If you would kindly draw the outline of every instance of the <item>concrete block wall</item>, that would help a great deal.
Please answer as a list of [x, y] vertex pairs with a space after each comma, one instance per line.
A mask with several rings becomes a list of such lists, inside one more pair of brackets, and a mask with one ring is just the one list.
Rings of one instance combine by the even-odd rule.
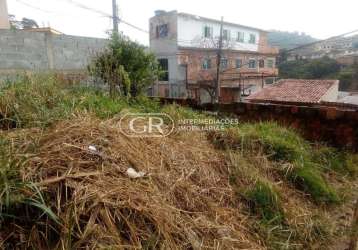
[[50, 38], [51, 40], [50, 45], [52, 45], [53, 57], [53, 65], [54, 69], [59, 70], [76, 70], [85, 69], [90, 62], [92, 58], [106, 47], [108, 41], [104, 39], [92, 38], [79, 37], [63, 35], [57, 35]]
[[5, 70], [21, 69], [26, 70], [44, 69], [48, 69], [48, 62], [45, 39], [45, 33], [21, 32], [16, 32], [8, 30], [0, 30], [0, 69]]
[[57, 71], [70, 70], [85, 70], [88, 64], [95, 55], [106, 47], [108, 40], [104, 39], [80, 37], [63, 35], [58, 35], [45, 32], [34, 32], [18, 30], [19, 31], [4, 30], [0, 30], [0, 71], [9, 70], [28, 70], [32, 71], [53, 70]]

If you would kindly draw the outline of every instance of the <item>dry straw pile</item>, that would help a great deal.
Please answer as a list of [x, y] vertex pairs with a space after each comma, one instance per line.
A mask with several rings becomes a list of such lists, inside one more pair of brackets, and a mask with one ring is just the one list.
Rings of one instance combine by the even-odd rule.
[[[14, 225], [15, 230], [7, 237], [25, 247], [30, 241], [32, 247], [39, 249], [53, 248], [62, 249], [92, 249], [97, 248], [132, 249], [261, 249], [258, 237], [245, 226], [246, 217], [240, 213], [240, 205], [229, 183], [229, 171], [222, 154], [211, 146], [202, 133], [190, 133], [157, 139], [153, 138], [142, 139], [125, 137], [120, 131], [117, 119], [102, 121], [92, 117], [85, 116], [69, 121], [61, 122], [44, 133], [31, 131], [33, 137], [38, 138], [35, 152], [22, 170], [22, 179], [36, 184], [51, 202], [52, 211], [60, 218], [58, 223], [44, 219], [32, 227], [29, 233], [22, 229], [23, 225]], [[126, 173], [129, 167], [147, 173], [144, 178], [130, 179]]]

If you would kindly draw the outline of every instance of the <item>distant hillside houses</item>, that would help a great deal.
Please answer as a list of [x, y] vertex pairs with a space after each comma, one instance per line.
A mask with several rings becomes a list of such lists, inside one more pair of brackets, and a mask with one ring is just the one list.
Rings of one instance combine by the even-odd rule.
[[309, 59], [315, 59], [322, 58], [326, 56], [343, 62], [346, 64], [352, 64], [357, 61], [358, 57], [358, 35], [354, 35], [355, 36], [333, 38], [328, 40], [326, 40], [319, 42], [315, 42], [309, 45], [305, 46], [299, 47], [291, 51], [288, 60]]

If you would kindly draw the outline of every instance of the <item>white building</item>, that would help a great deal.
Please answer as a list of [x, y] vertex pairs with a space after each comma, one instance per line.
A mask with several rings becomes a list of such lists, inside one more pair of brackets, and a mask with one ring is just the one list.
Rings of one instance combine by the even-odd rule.
[[[150, 48], [155, 54], [166, 73], [155, 90], [154, 95], [176, 97], [183, 97], [187, 95], [187, 89], [191, 90], [196, 89], [196, 97], [202, 96], [198, 83], [204, 81], [214, 81], [210, 77], [216, 70], [217, 61], [216, 56], [220, 34], [221, 21], [175, 11], [168, 12], [164, 11], [156, 11], [155, 16], [150, 19]], [[267, 39], [267, 32], [260, 29], [227, 22], [223, 22], [223, 55], [221, 65], [223, 70], [228, 70], [235, 69], [233, 73], [242, 74], [246, 73], [259, 74], [276, 75], [277, 71], [275, 64], [276, 57], [278, 53], [278, 49], [268, 47]], [[221, 83], [224, 87], [230, 85], [233, 91], [240, 86], [237, 79], [226, 80], [224, 76]], [[256, 85], [255, 80], [251, 79], [248, 83]]]

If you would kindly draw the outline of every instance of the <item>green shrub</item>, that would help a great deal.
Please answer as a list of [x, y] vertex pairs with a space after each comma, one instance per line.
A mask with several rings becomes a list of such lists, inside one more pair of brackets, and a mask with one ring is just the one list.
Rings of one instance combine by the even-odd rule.
[[93, 59], [92, 63], [88, 67], [90, 74], [101, 79], [110, 86], [110, 91], [111, 97], [115, 97], [115, 92], [119, 87], [121, 94], [127, 96], [137, 97], [146, 91], [147, 87], [157, 79], [160, 74], [160, 71], [158, 63], [153, 53], [147, 51], [145, 47], [136, 42], [132, 41], [127, 37], [121, 34], [114, 33], [111, 37], [110, 41], [107, 47]]
[[258, 181], [253, 188], [247, 191], [246, 194], [247, 199], [249, 200], [250, 206], [253, 212], [258, 215], [266, 222], [275, 223], [279, 223], [283, 222], [284, 218], [284, 214], [280, 202], [279, 197], [277, 193], [272, 186], [267, 183], [261, 182], [263, 181]]

